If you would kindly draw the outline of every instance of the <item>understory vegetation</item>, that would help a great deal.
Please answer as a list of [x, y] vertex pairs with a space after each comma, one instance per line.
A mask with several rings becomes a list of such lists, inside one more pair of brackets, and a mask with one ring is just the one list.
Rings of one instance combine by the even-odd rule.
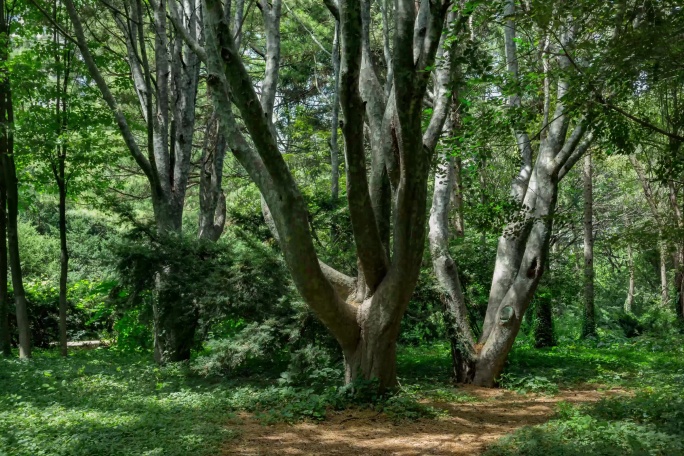
[[[319, 421], [335, 410], [371, 407], [399, 425], [403, 420], [440, 419], [449, 413], [443, 405], [487, 400], [449, 382], [448, 346], [441, 344], [431, 346], [405, 346], [399, 352], [400, 389], [392, 395], [378, 396], [371, 384], [340, 387], [337, 378], [320, 375], [318, 381], [300, 383], [285, 381], [276, 369], [252, 366], [253, 373], [242, 372], [228, 377], [198, 376], [186, 365], [155, 366], [148, 354], [123, 353], [112, 348], [78, 349], [66, 361], [50, 351], [38, 351], [29, 365], [16, 360], [0, 360], [0, 454], [21, 456], [94, 455], [216, 455], [226, 443], [241, 436], [230, 426], [241, 412], [250, 412], [265, 425], [280, 422]], [[598, 402], [579, 406], [559, 403], [555, 417], [546, 424], [522, 429], [489, 447], [486, 455], [671, 455], [681, 453], [684, 434], [684, 400], [680, 392], [684, 384], [684, 351], [681, 337], [665, 341], [646, 337], [634, 339], [617, 338], [609, 343], [581, 343], [541, 350], [532, 348], [528, 341], [519, 341], [502, 378], [502, 387], [521, 394], [553, 395], [562, 389], [595, 388], [614, 392]]]

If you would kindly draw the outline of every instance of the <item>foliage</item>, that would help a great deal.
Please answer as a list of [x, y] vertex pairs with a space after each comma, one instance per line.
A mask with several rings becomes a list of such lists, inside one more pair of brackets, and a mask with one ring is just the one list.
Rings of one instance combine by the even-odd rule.
[[31, 364], [16, 360], [0, 360], [0, 453], [20, 456], [97, 455], [206, 455], [215, 454], [222, 443], [236, 435], [225, 427], [225, 421], [229, 415], [230, 396], [224, 389], [193, 381], [180, 366], [156, 367], [145, 357], [138, 355], [122, 356], [110, 351], [97, 349], [76, 351], [66, 360], [58, 359], [56, 353], [38, 352]]

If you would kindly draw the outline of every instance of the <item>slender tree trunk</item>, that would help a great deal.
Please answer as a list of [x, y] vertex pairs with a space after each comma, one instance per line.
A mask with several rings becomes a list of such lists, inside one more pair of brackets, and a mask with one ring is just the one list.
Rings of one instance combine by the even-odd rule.
[[18, 196], [16, 172], [13, 158], [3, 153], [2, 149], [6, 142], [6, 136], [0, 142], [0, 152], [3, 156], [4, 161], [5, 180], [7, 187], [7, 225], [9, 256], [10, 265], [19, 337], [20, 358], [31, 358], [31, 345], [30, 324], [28, 314], [28, 306], [24, 291], [19, 248], [18, 229]]
[[676, 298], [675, 305], [675, 312], [679, 322], [684, 324], [684, 247], [678, 244], [674, 257], [675, 276], [674, 281]]
[[3, 68], [0, 73], [0, 123], [3, 127], [0, 133], [0, 158], [3, 162], [5, 186], [7, 202], [7, 227], [9, 256], [19, 335], [20, 358], [29, 358], [31, 354], [31, 342], [27, 303], [23, 286], [19, 248], [17, 219], [18, 215], [18, 185], [13, 154], [13, 108], [10, 81], [5, 64], [9, 57], [9, 41], [6, 9], [4, 0], [0, 0], [0, 12], [4, 13], [0, 21], [0, 38], [3, 43], [0, 53], [0, 63], [3, 63]]
[[69, 255], [67, 242], [66, 219], [66, 185], [64, 171], [64, 160], [62, 156], [59, 165], [59, 172], [60, 180], [58, 181], [59, 193], [59, 222], [60, 244], [60, 269], [59, 292], [59, 321], [60, 347], [61, 355], [67, 357], [67, 320], [68, 302], [67, 289], [68, 269]]
[[659, 251], [659, 266], [660, 272], [661, 294], [661, 306], [664, 310], [668, 307], [669, 303], [669, 294], [668, 285], [667, 268], [668, 248], [668, 244], [664, 237], [662, 230], [660, 234]]
[[452, 205], [454, 209], [454, 228], [456, 237], [465, 237], [464, 214], [464, 198], [463, 200], [464, 191], [462, 171], [462, 160], [460, 156], [453, 157], [454, 167], [454, 189], [452, 195]]
[[595, 336], [596, 332], [596, 324], [594, 298], [594, 269], [593, 258], [594, 254], [593, 249], [594, 240], [593, 235], [593, 195], [592, 174], [593, 172], [591, 155], [587, 154], [584, 159], [583, 175], [584, 197], [584, 219], [583, 223], [584, 231], [584, 314], [582, 336], [584, 338]]
[[339, 101], [340, 55], [339, 46], [339, 20], [336, 20], [333, 44], [332, 59], [334, 78], [334, 93], [332, 99], [332, 112], [331, 127], [330, 146], [331, 168], [331, 201], [334, 209], [336, 207], [339, 196], [339, 179], [340, 173], [339, 169], [340, 163], [338, 139], [339, 117], [340, 104]]
[[9, 316], [8, 273], [7, 241], [6, 236], [6, 194], [4, 178], [4, 170], [2, 158], [0, 156], [0, 351], [7, 357], [11, 356], [11, 337], [9, 327]]
[[629, 279], [627, 296], [624, 305], [624, 312], [629, 314], [633, 312], [635, 289], [635, 268], [633, 256], [633, 250], [631, 244], [627, 245], [628, 261]]
[[[674, 279], [675, 283], [676, 304], [675, 312], [680, 323], [684, 325], [684, 244], [680, 241], [675, 244], [674, 263], [675, 275]], [[679, 230], [684, 230], [684, 215], [681, 207], [679, 203], [679, 189], [674, 182], [669, 181], [669, 196], [671, 207], [673, 211], [677, 225]], [[680, 150], [676, 147], [675, 151]]]
[[450, 199], [455, 179], [455, 171], [450, 154], [446, 152], [441, 155], [435, 177], [433, 198], [429, 221], [429, 238], [433, 267], [439, 284], [444, 294], [444, 318], [451, 349], [453, 376], [456, 382], [468, 382], [473, 379], [475, 358], [474, 339], [468, 319], [467, 310], [456, 264], [449, 253], [448, 216]]

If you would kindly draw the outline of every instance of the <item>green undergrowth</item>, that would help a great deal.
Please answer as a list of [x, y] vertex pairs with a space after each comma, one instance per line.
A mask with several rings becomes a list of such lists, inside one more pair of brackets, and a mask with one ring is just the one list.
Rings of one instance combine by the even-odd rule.
[[[147, 353], [124, 354], [113, 350], [96, 349], [92, 350], [73, 350], [67, 359], [61, 359], [55, 351], [36, 350], [31, 362], [0, 358], [0, 456], [183, 455], [214, 455], [223, 444], [237, 435], [226, 424], [237, 411], [250, 411], [264, 424], [324, 419], [329, 411], [350, 408], [373, 408], [396, 422], [424, 417], [437, 418], [445, 412], [425, 403], [473, 400], [447, 383], [435, 383], [433, 377], [405, 375], [402, 388], [394, 394], [378, 396], [375, 382], [364, 382], [342, 387], [337, 383], [312, 384], [305, 387], [288, 385], [272, 372], [228, 379], [219, 377], [199, 377], [184, 363], [158, 368]], [[419, 357], [426, 366], [433, 366], [442, 351], [438, 349], [426, 349]], [[400, 364], [400, 372], [415, 373], [416, 366]]]
[[[400, 348], [398, 358], [399, 390], [391, 394], [378, 396], [375, 382], [363, 382], [341, 387], [336, 375], [308, 376], [320, 380], [295, 385], [274, 371], [252, 366], [248, 375], [233, 377], [201, 377], [183, 363], [160, 368], [154, 364], [149, 353], [124, 354], [110, 349], [74, 350], [68, 359], [61, 359], [55, 352], [37, 350], [33, 361], [0, 359], [0, 456], [213, 455], [238, 434], [227, 424], [238, 411], [249, 411], [264, 424], [324, 419], [333, 410], [364, 407], [377, 411], [395, 422], [425, 418], [438, 419], [446, 414], [442, 405], [480, 400], [449, 382], [449, 349], [443, 345]], [[684, 388], [684, 345], [681, 340], [637, 339], [624, 341], [565, 345], [552, 349], [536, 350], [525, 344], [516, 345], [501, 381], [502, 386], [523, 393], [554, 393], [560, 387], [621, 388], [630, 390], [631, 395], [584, 407], [563, 406], [555, 419], [546, 425], [522, 430], [491, 448], [490, 455], [580, 454], [602, 454], [604, 442], [611, 451], [619, 447], [624, 454], [679, 454], [684, 416], [680, 391]]]
[[216, 454], [216, 448], [236, 434], [224, 427], [233, 397], [226, 389], [206, 383], [195, 383], [178, 365], [159, 369], [144, 355], [120, 355], [108, 350], [74, 350], [69, 358], [64, 360], [49, 352], [37, 352], [31, 361], [0, 360], [0, 455], [25, 456], [54, 455], [84, 456], [97, 455], [192, 455]]
[[582, 456], [588, 454], [610, 456], [673, 455], [684, 453], [684, 341], [680, 336], [666, 339], [641, 338], [609, 343], [596, 341], [544, 350], [534, 350], [520, 346], [513, 352], [507, 372], [502, 379], [504, 384], [516, 390], [527, 389], [530, 383], [569, 387], [619, 388], [626, 390], [626, 394], [612, 395], [596, 403], [579, 406], [561, 404], [554, 419], [543, 425], [524, 428], [502, 439], [488, 449], [486, 456]]
[[665, 386], [684, 381], [684, 339], [680, 335], [660, 339], [643, 337], [630, 339], [618, 339], [611, 341], [597, 341], [575, 342], [556, 347], [544, 349], [536, 349], [529, 344], [521, 343], [515, 347], [510, 356], [504, 373], [501, 378], [501, 386], [522, 392], [555, 392], [559, 388], [574, 388], [582, 385], [598, 388], [611, 387], [634, 388]]

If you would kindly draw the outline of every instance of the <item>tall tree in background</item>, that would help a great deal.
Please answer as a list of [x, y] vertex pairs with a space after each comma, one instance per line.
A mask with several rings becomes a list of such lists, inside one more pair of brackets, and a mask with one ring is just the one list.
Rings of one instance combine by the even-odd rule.
[[8, 276], [8, 260], [6, 222], [6, 190], [5, 185], [3, 160], [0, 158], [0, 349], [5, 357], [11, 355], [11, 336], [9, 326], [9, 309]]
[[596, 332], [596, 324], [594, 295], [594, 234], [593, 211], [593, 167], [591, 154], [587, 154], [584, 158], [583, 171], [583, 190], [584, 214], [583, 218], [584, 248], [584, 306], [582, 336], [584, 338], [595, 336]]
[[31, 338], [27, 305], [22, 276], [18, 234], [18, 218], [19, 202], [18, 185], [14, 155], [14, 141], [13, 132], [14, 124], [13, 104], [8, 64], [11, 44], [10, 37], [10, 21], [11, 15], [5, 0], [0, 0], [0, 41], [0, 125], [2, 129], [0, 133], [0, 158], [2, 166], [7, 208], [7, 237], [13, 290], [19, 335], [19, 352], [20, 358], [31, 358]]
[[[200, 60], [167, 20], [169, 7], [175, 21], [180, 21], [191, 40], [199, 39], [201, 27], [198, 5], [193, 0], [177, 5], [176, 0], [152, 2], [149, 9], [141, 0], [128, 0], [123, 3], [123, 9], [112, 8], [111, 13], [126, 45], [126, 55], [146, 132], [146, 138], [142, 145], [138, 141], [128, 119], [114, 95], [97, 62], [83, 28], [81, 17], [72, 0], [65, 0], [66, 6], [82, 58], [116, 120], [129, 152], [147, 178], [150, 186], [154, 216], [158, 233], [163, 236], [180, 233], [191, 162], [195, 124], [195, 109], [199, 80]], [[154, 314], [155, 332], [155, 358], [160, 362], [184, 360], [189, 358], [197, 322], [197, 315], [191, 299], [185, 299], [180, 291], [168, 285], [168, 276], [173, 273], [167, 267], [158, 274]]]

